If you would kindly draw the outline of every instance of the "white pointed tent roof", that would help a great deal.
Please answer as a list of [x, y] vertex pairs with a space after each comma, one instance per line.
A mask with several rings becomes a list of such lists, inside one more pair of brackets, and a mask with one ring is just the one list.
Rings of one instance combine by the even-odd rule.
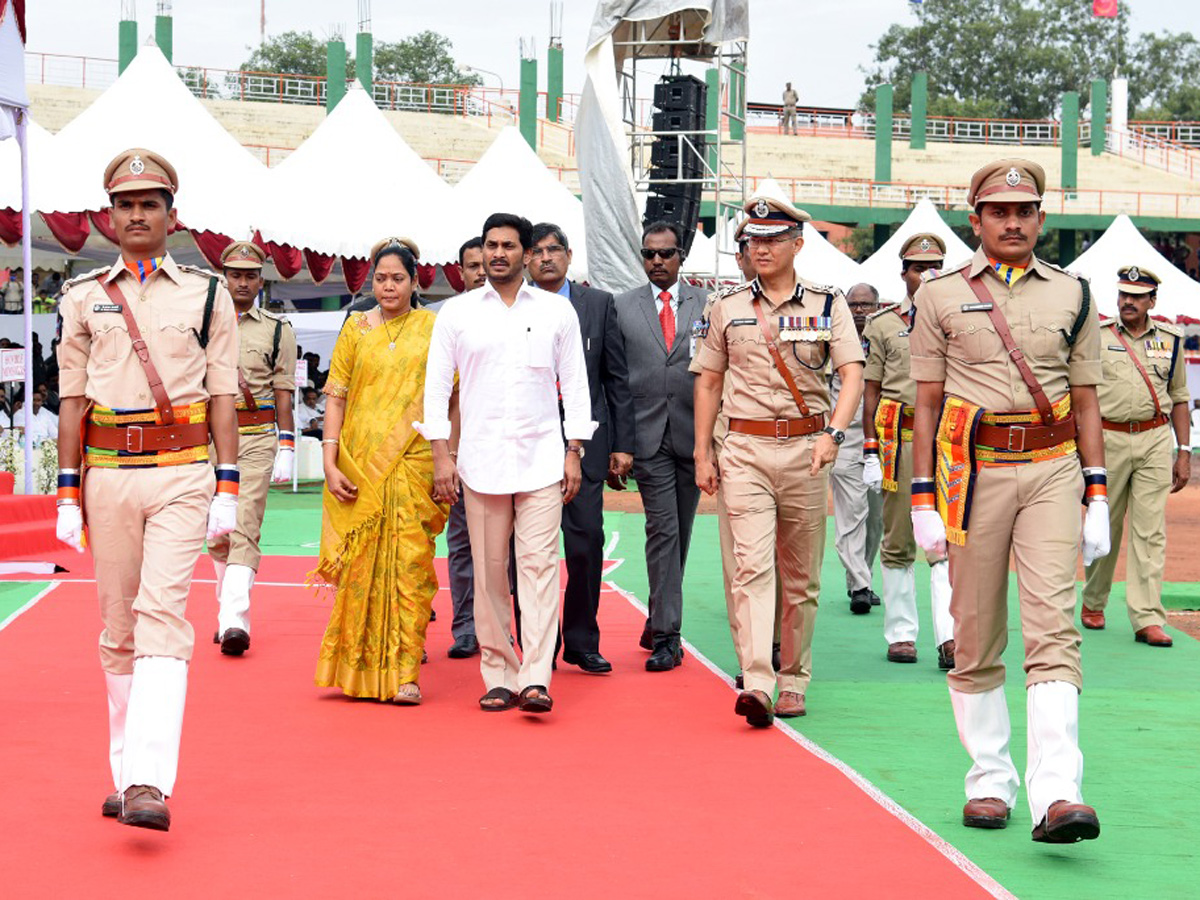
[[883, 246], [861, 264], [862, 280], [872, 284], [879, 292], [882, 299], [892, 301], [903, 301], [908, 292], [900, 275], [901, 263], [899, 254], [905, 242], [914, 235], [920, 233], [932, 233], [942, 238], [947, 247], [945, 268], [949, 269], [965, 262], [973, 256], [973, 250], [959, 238], [942, 218], [933, 203], [927, 198], [922, 198], [907, 218]]
[[495, 212], [516, 213], [535, 223], [546, 221], [556, 224], [565, 232], [573, 253], [569, 276], [576, 280], [586, 279], [587, 267], [586, 240], [582, 202], [553, 175], [524, 139], [517, 128], [509, 126], [502, 130], [484, 154], [454, 187], [454, 194], [464, 212], [464, 237], [479, 233], [487, 216]]
[[1158, 252], [1139, 231], [1127, 215], [1120, 214], [1109, 227], [1068, 269], [1089, 279], [1093, 297], [1102, 316], [1112, 316], [1117, 314], [1117, 270], [1127, 265], [1136, 265], [1149, 269], [1162, 280], [1152, 315], [1172, 320], [1181, 315], [1200, 319], [1200, 284], [1189, 277]]
[[102, 184], [103, 172], [112, 158], [125, 149], [142, 146], [160, 154], [176, 168], [180, 182], [175, 204], [181, 221], [190, 229], [211, 231], [237, 238], [248, 238], [266, 168], [231, 136], [186, 88], [159, 49], [151, 43], [144, 46], [116, 82], [54, 137], [50, 154], [37, 167], [53, 176], [40, 178], [36, 206], [43, 212], [75, 212], [100, 210], [110, 205]]
[[[0, 209], [20, 210], [22, 203], [22, 188], [20, 150], [17, 140], [0, 140]], [[45, 159], [50, 152], [53, 135], [41, 126], [30, 115], [27, 119], [27, 148], [30, 166], [30, 186], [31, 208], [38, 209], [38, 191], [47, 174]]]
[[408, 144], [355, 81], [340, 103], [301, 145], [267, 173], [265, 196], [254, 223], [265, 240], [335, 256], [365, 258], [376, 241], [389, 236], [410, 237], [418, 244], [424, 264], [455, 261], [464, 225], [454, 211], [454, 198], [451, 189]]

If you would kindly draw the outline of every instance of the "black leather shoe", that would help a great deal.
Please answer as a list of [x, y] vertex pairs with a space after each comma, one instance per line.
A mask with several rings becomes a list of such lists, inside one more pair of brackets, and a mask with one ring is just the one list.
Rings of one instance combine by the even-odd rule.
[[472, 633], [455, 638], [454, 642], [447, 652], [450, 658], [461, 659], [465, 659], [479, 654], [480, 650], [477, 638]]
[[869, 613], [871, 609], [870, 593], [869, 589], [864, 588], [851, 592], [850, 597], [850, 610], [853, 614], [860, 615]]
[[437, 614], [435, 609], [431, 609], [430, 619], [429, 620], [431, 623], [437, 621]]
[[744, 689], [744, 677], [743, 673], [739, 673], [735, 678], [735, 684], [736, 688], [740, 691]]
[[868, 591], [870, 600], [870, 605], [874, 607], [881, 605], [881, 598], [873, 591]]
[[250, 644], [250, 637], [247, 631], [237, 628], [230, 628], [225, 631], [220, 640], [220, 648], [222, 655], [241, 656], [248, 648]]
[[648, 618], [644, 625], [639, 641], [639, 646], [648, 651], [654, 651], [653, 637], [649, 620]]
[[647, 671], [668, 671], [681, 664], [683, 656], [679, 638], [675, 637], [657, 639], [654, 651], [650, 657], [646, 660], [645, 667]]
[[772, 663], [773, 671], [777, 673], [781, 670], [781, 644], [775, 643], [772, 648]]
[[590, 674], [609, 674], [612, 670], [612, 665], [598, 652], [577, 653], [564, 649], [562, 659], [566, 663], [578, 666], [584, 672]]

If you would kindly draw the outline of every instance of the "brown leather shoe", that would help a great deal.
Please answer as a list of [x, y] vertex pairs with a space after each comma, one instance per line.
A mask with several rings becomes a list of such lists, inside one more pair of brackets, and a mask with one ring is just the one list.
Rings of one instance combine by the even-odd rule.
[[956, 646], [955, 641], [952, 639], [945, 642], [938, 647], [938, 664], [940, 669], [945, 670], [952, 670], [955, 665], [955, 654]]
[[1010, 811], [1005, 802], [997, 798], [976, 798], [968, 801], [963, 808], [963, 826], [988, 829], [1002, 829], [1007, 827]]
[[118, 817], [121, 809], [121, 798], [119, 793], [115, 792], [106, 797], [102, 806], [102, 815], [105, 817]]
[[805, 699], [803, 694], [791, 691], [781, 691], [774, 706], [774, 714], [778, 717], [787, 718], [806, 716]]
[[758, 690], [751, 690], [740, 693], [735, 704], [735, 714], [745, 717], [748, 724], [757, 728], [765, 728], [770, 726], [773, 722], [774, 717], [772, 700], [765, 692]]
[[1161, 626], [1156, 625], [1152, 625], [1138, 630], [1135, 634], [1135, 641], [1158, 647], [1169, 647], [1173, 646], [1173, 639], [1165, 632]]
[[1102, 610], [1094, 611], [1082, 606], [1080, 615], [1082, 627], [1092, 630], [1103, 630], [1106, 624], [1104, 612]]
[[128, 787], [124, 793], [121, 811], [117, 820], [122, 824], [164, 831], [170, 830], [170, 814], [161, 791], [151, 786], [135, 785]]
[[1097, 838], [1100, 833], [1100, 824], [1095, 809], [1085, 804], [1073, 804], [1061, 799], [1051, 804], [1045, 817], [1032, 831], [1031, 837], [1033, 841], [1052, 843], [1073, 843]]
[[890, 644], [887, 653], [887, 660], [892, 662], [903, 663], [915, 663], [917, 660], [917, 652], [914, 642], [908, 641], [903, 641]]

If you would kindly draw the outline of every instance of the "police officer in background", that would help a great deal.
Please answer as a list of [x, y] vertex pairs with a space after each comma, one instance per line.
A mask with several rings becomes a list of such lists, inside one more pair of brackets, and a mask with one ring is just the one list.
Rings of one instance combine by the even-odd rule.
[[[797, 278], [794, 261], [803, 246], [802, 224], [811, 218], [785, 201], [756, 196], [747, 203], [744, 234], [748, 236], [758, 278], [713, 303], [707, 322], [700, 325], [699, 374], [695, 387], [695, 460], [697, 485], [711, 496], [720, 486], [728, 512], [736, 566], [731, 585], [736, 614], [745, 625], [734, 633], [746, 688], [738, 696], [734, 711], [754, 727], [767, 727], [776, 715], [788, 717], [805, 715], [805, 694], [811, 675], [811, 645], [820, 587], [828, 490], [827, 466], [834, 461], [861, 396], [862, 348], [845, 300], [838, 290]], [[776, 559], [781, 577], [781, 665], [777, 676], [772, 668], [771, 651], [776, 595]], [[717, 466], [713, 451], [713, 429], [723, 399], [729, 427]], [[828, 362], [842, 377], [843, 391], [833, 412], [824, 373]], [[779, 698], [771, 702], [778, 683]]]
[[262, 268], [266, 253], [249, 240], [230, 243], [220, 258], [238, 320], [239, 355], [237, 413], [239, 436], [238, 462], [241, 478], [236, 530], [208, 544], [215, 568], [219, 608], [217, 630], [213, 638], [225, 655], [240, 656], [249, 648], [251, 592], [261, 558], [259, 542], [270, 482], [289, 482], [293, 476], [295, 443], [293, 415], [297, 345], [293, 327], [276, 314], [267, 312], [254, 304], [263, 287]]
[[[884, 632], [889, 662], [916, 663], [919, 628], [914, 572], [916, 553], [910, 510], [911, 503], [913, 406], [917, 387], [911, 376], [909, 341], [916, 309], [913, 298], [925, 277], [941, 270], [946, 250], [941, 238], [929, 232], [912, 236], [901, 248], [901, 275], [908, 293], [904, 304], [891, 304], [872, 317], [863, 334], [868, 346], [864, 388], [865, 480], [874, 491], [883, 491], [884, 537], [882, 563], [885, 612]], [[954, 668], [953, 622], [950, 612], [950, 582], [945, 554], [929, 558], [932, 622], [940, 669]]]
[[[107, 684], [112, 774], [117, 792], [104, 800], [103, 813], [129, 825], [167, 831], [171, 817], [164, 799], [173, 792], [194, 633], [184, 614], [193, 572], [203, 544], [235, 529], [238, 488], [238, 440], [234, 397], [237, 391], [238, 338], [235, 311], [229, 294], [213, 273], [177, 265], [167, 251], [167, 234], [177, 220], [173, 204], [179, 178], [163, 157], [142, 148], [118, 154], [103, 174], [121, 255], [117, 263], [67, 283], [61, 304], [58, 539], [83, 552], [83, 497], [104, 629], [100, 637], [100, 657]], [[210, 434], [216, 458], [216, 478], [209, 462]]]
[[[1183, 335], [1179, 328], [1151, 320], [1160, 279], [1148, 269], [1129, 265], [1119, 270], [1118, 318], [1101, 321], [1101, 355], [1105, 377], [1098, 390], [1109, 479], [1110, 538], [1113, 549], [1119, 548], [1127, 508], [1131, 523], [1126, 567], [1126, 605], [1136, 641], [1159, 647], [1173, 646], [1163, 627], [1167, 621], [1160, 597], [1165, 563], [1167, 494], [1181, 490], [1190, 478], [1190, 399], [1183, 357]], [[1102, 629], [1105, 625], [1104, 609], [1108, 602], [1117, 556], [1115, 551], [1087, 566], [1080, 620], [1085, 628]], [[1173, 443], [1177, 448], [1173, 465], [1171, 460]]]
[[963, 818], [966, 827], [1006, 828], [1020, 782], [1008, 750], [1010, 731], [1001, 655], [1008, 639], [1007, 592], [1010, 555], [1015, 561], [1025, 655], [1028, 723], [1027, 792], [1035, 841], [1069, 843], [1099, 836], [1099, 820], [1081, 796], [1083, 761], [1078, 742], [1078, 700], [1081, 687], [1080, 636], [1074, 624], [1075, 580], [1081, 533], [1080, 499], [1089, 500], [1081, 537], [1085, 565], [1107, 554], [1109, 542], [1104, 453], [1096, 386], [1102, 381], [1098, 321], [1087, 283], [1037, 258], [1033, 252], [1046, 215], [1041, 209], [1046, 173], [1033, 162], [1007, 158], [976, 171], [968, 192], [973, 230], [982, 243], [970, 263], [925, 283], [916, 294], [917, 313], [911, 339], [911, 372], [917, 383], [913, 448], [912, 516], [916, 543], [929, 554], [949, 553], [956, 652], [948, 682], [959, 735], [971, 759]]

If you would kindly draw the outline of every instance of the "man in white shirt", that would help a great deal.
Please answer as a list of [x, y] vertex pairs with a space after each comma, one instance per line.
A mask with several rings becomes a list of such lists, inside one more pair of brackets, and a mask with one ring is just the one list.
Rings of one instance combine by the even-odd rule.
[[319, 395], [315, 388], [305, 387], [302, 392], [302, 402], [298, 409], [296, 425], [299, 432], [306, 436], [321, 438], [322, 434], [324, 413], [319, 404], [318, 399]]
[[[33, 391], [32, 423], [30, 434], [32, 446], [36, 447], [46, 440], [57, 440], [58, 434], [58, 418], [54, 413], [44, 406], [44, 394], [40, 391]], [[13, 416], [14, 424], [20, 428], [24, 423], [23, 413], [18, 416], [17, 411], [21, 410], [21, 405], [17, 405]]]
[[[479, 702], [484, 711], [501, 711], [516, 707], [531, 713], [550, 712], [553, 702], [549, 694], [560, 594], [557, 542], [563, 505], [573, 499], [581, 486], [583, 445], [595, 431], [578, 318], [568, 299], [525, 284], [522, 277], [531, 252], [531, 224], [522, 217], [496, 212], [485, 222], [482, 235], [488, 283], [445, 302], [435, 322], [427, 366], [423, 422], [414, 425], [432, 443], [435, 499], [451, 504], [457, 498], [461, 479], [474, 562], [476, 632], [481, 651], [481, 671], [487, 692]], [[514, 532], [523, 657], [520, 662], [510, 642], [511, 598], [508, 576], [509, 544]], [[449, 404], [456, 370], [459, 376], [460, 437], [456, 459], [450, 448]]]

